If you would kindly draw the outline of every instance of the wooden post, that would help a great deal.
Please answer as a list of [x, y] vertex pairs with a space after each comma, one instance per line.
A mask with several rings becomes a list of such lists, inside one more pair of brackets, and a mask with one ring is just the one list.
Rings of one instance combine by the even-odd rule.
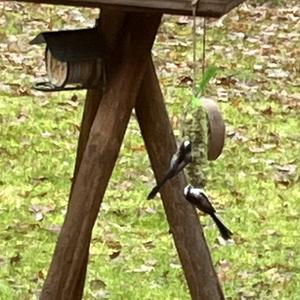
[[92, 231], [104, 193], [113, 169], [125, 132], [147, 65], [147, 61], [161, 18], [159, 14], [127, 13], [124, 23], [122, 37], [118, 46], [121, 64], [115, 69], [114, 75], [107, 84], [106, 91], [102, 98], [88, 138], [71, 196], [70, 203], [58, 241], [50, 268], [41, 295], [41, 299], [66, 300], [78, 299], [76, 285], [80, 280], [81, 273], [86, 263], [86, 251], [90, 241]]
[[[74, 172], [70, 194], [69, 200], [71, 199], [71, 195], [81, 162], [82, 158], [88, 139], [91, 127], [95, 118], [103, 92], [104, 88], [101, 84], [105, 84], [105, 82], [99, 82], [99, 87], [95, 89], [91, 89], [87, 91], [83, 115], [80, 128], [80, 132], [77, 149]], [[100, 32], [105, 44], [108, 49], [114, 50], [116, 45], [118, 35], [121, 29], [124, 22], [125, 17], [125, 13], [115, 10], [111, 10], [107, 9], [101, 11], [101, 15], [99, 27]], [[113, 72], [112, 68], [109, 69], [105, 68], [105, 76], [107, 80], [110, 77], [108, 72]]]
[[[68, 207], [69, 210], [71, 203], [72, 197], [72, 193], [76, 180], [83, 155], [88, 139], [90, 131], [92, 125], [97, 112], [102, 95], [102, 88], [100, 87], [96, 89], [88, 91], [86, 98], [82, 120], [81, 125], [80, 134], [78, 143], [77, 152], [74, 171], [70, 193]], [[85, 256], [85, 263], [83, 263], [79, 278], [74, 291], [74, 296], [73, 300], [79, 300], [82, 298], [85, 280], [86, 276], [86, 272], [88, 261], [89, 250], [90, 240], [86, 248], [84, 256]]]
[[[186, 182], [185, 177], [181, 174], [170, 181], [161, 190], [161, 194], [168, 221], [183, 268], [191, 295], [193, 300], [219, 300], [224, 298], [216, 273], [213, 267], [211, 258], [195, 209], [184, 199], [183, 192]], [[176, 150], [176, 143], [165, 106], [159, 84], [151, 58], [149, 55], [147, 69], [136, 106], [136, 113], [152, 166], [157, 180], [161, 180], [165, 173], [172, 155]]]
[[[74, 172], [70, 193], [68, 206], [69, 206], [72, 198], [72, 193], [83, 155], [88, 140], [89, 134], [97, 112], [103, 93], [103, 85], [106, 82], [99, 82], [99, 87], [96, 89], [91, 89], [87, 91], [85, 103], [81, 125], [76, 157]], [[99, 29], [104, 39], [105, 45], [110, 49], [114, 49], [116, 44], [117, 38], [124, 21], [125, 13], [114, 10], [105, 9], [101, 11], [101, 15]], [[74, 297], [73, 300], [78, 300], [82, 299], [85, 281], [88, 262], [90, 241], [86, 247], [84, 257], [85, 255], [85, 262], [83, 263], [79, 278], [73, 293]], [[114, 70], [105, 70], [107, 73]], [[108, 79], [108, 74], [105, 74], [106, 79]]]

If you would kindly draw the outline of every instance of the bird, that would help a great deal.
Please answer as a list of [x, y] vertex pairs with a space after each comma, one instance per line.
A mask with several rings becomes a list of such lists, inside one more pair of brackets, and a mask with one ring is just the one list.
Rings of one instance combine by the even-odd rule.
[[147, 198], [148, 200], [154, 198], [161, 188], [167, 181], [175, 176], [188, 164], [192, 161], [192, 144], [190, 140], [184, 140], [179, 147], [178, 151], [173, 155], [168, 169], [166, 173], [166, 174], [161, 181], [157, 182], [157, 185], [152, 189]]
[[211, 217], [217, 226], [220, 232], [220, 233], [224, 240], [229, 240], [233, 234], [222, 222], [216, 215], [216, 211], [210, 202], [208, 197], [204, 190], [201, 188], [196, 188], [189, 184], [184, 189], [184, 195], [187, 201], [194, 205], [195, 206], [201, 211], [211, 216]]

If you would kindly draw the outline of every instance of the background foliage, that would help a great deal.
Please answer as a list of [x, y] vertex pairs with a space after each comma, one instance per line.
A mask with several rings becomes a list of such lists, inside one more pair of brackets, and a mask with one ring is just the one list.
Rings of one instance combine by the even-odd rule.
[[[224, 245], [217, 237], [218, 232], [209, 218], [201, 218], [217, 271], [228, 299], [266, 299], [299, 300], [300, 280], [300, 252], [299, 248], [300, 212], [299, 172], [300, 164], [300, 63], [300, 11], [298, 0], [293, 1], [249, 1], [219, 20], [208, 20], [207, 45], [208, 62], [220, 69], [205, 93], [219, 102], [227, 124], [227, 140], [223, 155], [209, 166], [207, 190], [221, 216], [234, 233], [234, 244]], [[85, 92], [77, 92], [45, 94], [31, 90], [31, 83], [43, 74], [43, 49], [27, 44], [40, 31], [92, 26], [98, 14], [97, 10], [4, 2], [0, 2], [0, 115], [1, 129], [0, 152], [0, 186], [0, 299], [36, 299], [43, 283], [66, 208]], [[149, 201], [145, 200], [154, 180], [134, 114], [94, 231], [84, 299], [189, 299], [188, 293], [160, 200]], [[190, 18], [165, 16], [153, 52], [172, 123], [176, 134], [180, 137], [183, 106], [190, 101], [191, 89], [192, 43]], [[199, 56], [201, 48], [201, 19], [197, 27]]]

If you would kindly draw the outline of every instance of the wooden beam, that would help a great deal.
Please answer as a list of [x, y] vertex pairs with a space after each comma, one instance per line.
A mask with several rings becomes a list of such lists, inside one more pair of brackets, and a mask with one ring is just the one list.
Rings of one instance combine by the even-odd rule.
[[[219, 300], [224, 298], [216, 273], [214, 270], [211, 258], [202, 230], [198, 217], [193, 206], [184, 199], [183, 190], [186, 185], [185, 177], [181, 174], [167, 183], [161, 190], [161, 194], [166, 214], [179, 256], [187, 281], [191, 296], [193, 300]], [[161, 180], [167, 169], [172, 155], [176, 150], [176, 141], [169, 120], [153, 64], [149, 56], [148, 59], [148, 68], [143, 81], [136, 107], [136, 113], [152, 166], [157, 181]]]
[[[104, 70], [105, 74], [104, 75], [106, 79], [99, 83], [99, 87], [88, 90], [87, 92], [83, 114], [80, 128], [80, 132], [77, 149], [74, 172], [71, 189], [69, 201], [70, 201], [72, 192], [74, 185], [82, 159], [83, 154], [87, 143], [91, 127], [94, 121], [105, 87], [106, 82], [112, 75], [114, 70], [111, 68], [105, 66]], [[115, 10], [102, 10], [99, 24], [99, 28], [101, 35], [104, 40], [105, 45], [108, 50], [109, 48], [111, 53], [116, 47], [117, 40], [123, 26], [125, 17], [125, 13], [120, 12]], [[106, 65], [111, 66], [114, 62], [109, 62], [107, 61]]]
[[[110, 8], [113, 9], [132, 11], [134, 10], [147, 12], [166, 13], [181, 15], [192, 15], [191, 0], [15, 0], [18, 1], [40, 3], [47, 3], [57, 5], [66, 5], [88, 7]], [[220, 17], [225, 14], [238, 5], [246, 0], [199, 0], [197, 15], [199, 16], [216, 17]]]
[[161, 15], [153, 14], [140, 14], [128, 13], [125, 19], [122, 38], [118, 46], [121, 63], [116, 69], [115, 76], [108, 82], [106, 92], [103, 96], [93, 123], [78, 172], [67, 213], [56, 247], [53, 258], [42, 292], [40, 299], [45, 300], [69, 300], [77, 299], [76, 292], [76, 285], [80, 280], [81, 273], [86, 263], [86, 250], [89, 244], [93, 227], [98, 213], [103, 196], [114, 167], [125, 132], [147, 65], [146, 57], [148, 57], [161, 19]]
[[[102, 95], [102, 88], [100, 87], [93, 90], [89, 90], [87, 93], [81, 126], [80, 134], [78, 144], [74, 172], [70, 194], [69, 199], [68, 207], [70, 207], [72, 198], [72, 193], [76, 180], [83, 156], [84, 151], [86, 147], [89, 135], [90, 130], [97, 112]], [[85, 253], [82, 255], [85, 257], [85, 261], [82, 265], [81, 271], [73, 293], [73, 300], [78, 300], [82, 299], [88, 261], [90, 241], [86, 245]]]
[[82, 159], [83, 155], [88, 139], [90, 130], [97, 112], [102, 95], [102, 89], [100, 86], [99, 88], [90, 90], [87, 92], [81, 124], [76, 156], [74, 171], [74, 174], [72, 179], [72, 183], [69, 201], [71, 200], [72, 191], [74, 186], [79, 169]]
[[[99, 82], [99, 87], [95, 89], [91, 89], [87, 91], [85, 103], [81, 125], [74, 171], [68, 206], [69, 206], [72, 198], [72, 193], [83, 155], [88, 140], [89, 134], [97, 112], [103, 93], [103, 86], [104, 82]], [[115, 48], [117, 38], [124, 21], [125, 14], [114, 10], [102, 10], [99, 28], [105, 41], [106, 46], [111, 49]], [[73, 293], [73, 300], [78, 300], [82, 299], [88, 263], [90, 241], [86, 247], [84, 257], [85, 255], [85, 261], [82, 265], [82, 269], [80, 272], [80, 276], [77, 283]], [[109, 78], [108, 74], [106, 74], [105, 78]]]

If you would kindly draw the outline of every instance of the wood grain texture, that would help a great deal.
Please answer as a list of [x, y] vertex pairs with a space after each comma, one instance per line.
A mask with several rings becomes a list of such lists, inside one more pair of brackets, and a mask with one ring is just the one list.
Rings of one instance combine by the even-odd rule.
[[[87, 91], [81, 124], [76, 156], [74, 172], [71, 189], [69, 201], [71, 200], [71, 196], [73, 188], [78, 172], [82, 159], [83, 154], [87, 143], [91, 127], [94, 121], [105, 87], [103, 84], [107, 84], [104, 82], [99, 82], [99, 87]], [[99, 30], [101, 31], [106, 47], [112, 52], [115, 47], [116, 49], [117, 40], [123, 25], [124, 24], [125, 14], [114, 10], [102, 10], [99, 25]], [[112, 68], [105, 68], [105, 76], [107, 81], [111, 77], [113, 72]], [[113, 65], [108, 62], [107, 65]]]
[[[85, 149], [88, 141], [90, 131], [96, 115], [103, 93], [103, 82], [99, 83], [99, 87], [95, 89], [91, 89], [87, 91], [85, 103], [81, 125], [76, 157], [74, 172], [68, 205], [69, 207], [72, 199], [72, 193], [83, 155]], [[119, 32], [122, 27], [124, 22], [125, 14], [114, 10], [113, 11], [107, 10], [102, 10], [99, 28], [102, 32], [102, 36], [105, 40], [105, 44], [111, 49], [115, 48]], [[88, 263], [90, 243], [87, 243], [85, 251], [83, 254], [84, 259], [82, 264], [82, 268], [73, 292], [73, 300], [78, 300], [82, 299]], [[107, 73], [105, 78], [110, 78], [109, 77]], [[113, 71], [107, 69], [106, 72]]]
[[[166, 13], [184, 15], [191, 15], [191, 0], [15, 0], [19, 1], [41, 3], [59, 4], [66, 5], [90, 7], [110, 8], [130, 10], [154, 11], [162, 13]], [[238, 5], [246, 0], [199, 0], [197, 15], [200, 16], [215, 17], [219, 17], [225, 14]]]
[[149, 15], [129, 13], [126, 16], [122, 30], [123, 34], [118, 46], [121, 63], [116, 69], [116, 73], [108, 83], [106, 92], [103, 96], [93, 123], [74, 185], [67, 213], [56, 247], [52, 261], [42, 292], [40, 299], [45, 300], [70, 300], [77, 299], [76, 292], [76, 285], [80, 280], [81, 273], [86, 261], [86, 253], [91, 237], [92, 230], [98, 213], [103, 196], [114, 167], [131, 113], [146, 69], [147, 63], [144, 57], [148, 57], [161, 19], [161, 15], [153, 14]]
[[[86, 147], [89, 135], [90, 130], [96, 115], [102, 95], [102, 88], [100, 87], [93, 90], [89, 90], [87, 93], [81, 126], [80, 134], [78, 143], [76, 159], [74, 172], [70, 194], [69, 199], [68, 207], [71, 205], [72, 193], [76, 180], [83, 156], [84, 151]], [[79, 273], [79, 276], [73, 292], [73, 300], [78, 300], [82, 299], [83, 292], [86, 275], [88, 261], [90, 241], [87, 241], [85, 250], [82, 256], [85, 258], [82, 264], [82, 267]]]
[[[213, 267], [210, 255], [195, 208], [186, 201], [183, 194], [183, 190], [186, 185], [186, 180], [182, 173], [168, 182], [161, 190], [161, 194], [165, 211], [180, 259], [187, 281], [191, 296], [193, 300], [219, 300], [224, 298], [218, 279]], [[168, 167], [170, 159], [176, 150], [176, 141], [169, 120], [152, 61], [149, 56], [147, 69], [136, 106], [136, 113], [152, 166], [157, 181], [161, 180], [165, 173]]]

